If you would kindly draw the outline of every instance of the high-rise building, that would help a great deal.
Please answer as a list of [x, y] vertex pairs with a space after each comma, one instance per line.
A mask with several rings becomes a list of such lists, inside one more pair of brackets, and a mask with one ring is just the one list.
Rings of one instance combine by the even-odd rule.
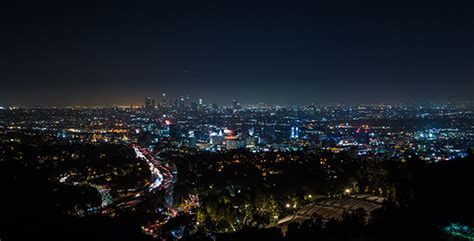
[[198, 101], [197, 105], [198, 103], [198, 110], [202, 110], [204, 107], [203, 102], [201, 98], [199, 98]]
[[236, 100], [233, 100], [233, 103], [232, 108], [235, 110], [239, 110], [241, 107], [240, 103]]
[[178, 108], [180, 109], [184, 109], [186, 105], [186, 101], [184, 97], [181, 97], [179, 100], [178, 104]]
[[194, 102], [191, 102], [190, 107], [191, 110], [196, 111], [200, 108], [199, 107], [198, 103]]
[[160, 106], [163, 108], [167, 107], [166, 94], [167, 93], [163, 93], [162, 96], [162, 98]]
[[191, 101], [190, 100], [190, 96], [188, 96], [190, 95], [186, 96], [185, 103], [185, 107], [190, 107]]
[[146, 97], [145, 102], [145, 109], [149, 111], [149, 110], [153, 110], [155, 107], [155, 100], [151, 97]]
[[299, 137], [299, 127], [291, 127], [291, 132], [290, 139], [298, 139]]

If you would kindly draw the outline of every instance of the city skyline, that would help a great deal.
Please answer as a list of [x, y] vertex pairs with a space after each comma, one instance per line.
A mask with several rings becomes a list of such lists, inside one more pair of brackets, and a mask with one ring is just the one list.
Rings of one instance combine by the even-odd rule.
[[[251, 102], [246, 99], [230, 98], [219, 101], [214, 101], [213, 99], [200, 96], [181, 95], [177, 96], [167, 96], [165, 106], [171, 106], [175, 102], [188, 98], [186, 101], [187, 104], [197, 104], [207, 106], [216, 105], [220, 107], [226, 107], [231, 108], [233, 105], [233, 101], [237, 101], [240, 105], [249, 107], [254, 106], [279, 107], [294, 107], [317, 106], [333, 106], [337, 105], [344, 106], [367, 106], [378, 105], [382, 106], [399, 105], [418, 105], [422, 106], [429, 105], [458, 104], [473, 104], [474, 102], [468, 98], [461, 99], [427, 100], [414, 100], [392, 101], [387, 100], [373, 101], [321, 101], [301, 102], [297, 103], [293, 102], [269, 102], [261, 101]], [[114, 107], [127, 108], [131, 107], [136, 108], [148, 108], [147, 99], [151, 98], [153, 108], [163, 108], [161, 93], [161, 95], [149, 95], [133, 98], [129, 101], [113, 102], [90, 102], [86, 101], [68, 102], [53, 104], [40, 104], [36, 103], [18, 104], [8, 104], [0, 103], [0, 108], [64, 108], [79, 107], [90, 108], [97, 107], [101, 108]]]
[[433, 241], [474, 240], [474, 183], [471, 178], [474, 164], [474, 1], [316, 1], [312, 0], [204, 1], [14, 1], [5, 1], [0, 8], [0, 157], [0, 241], [49, 240], [217, 241], [236, 240], [306, 241], [310, 240]]
[[394, 5], [346, 2], [342, 4], [308, 2], [296, 3], [274, 1], [269, 4], [263, 2], [235, 5], [223, 2], [191, 3], [160, 3], [138, 4], [116, 1], [112, 6], [104, 3], [74, 5], [70, 3], [10, 3], [2, 9], [1, 20], [4, 34], [0, 42], [1, 82], [0, 105], [44, 106], [138, 104], [144, 96], [165, 92], [174, 97], [191, 94], [222, 104], [231, 99], [241, 99], [242, 103], [305, 104], [316, 102], [331, 103], [369, 103], [419, 101], [472, 100], [473, 78], [474, 34], [471, 30], [474, 22], [471, 3], [420, 2]]

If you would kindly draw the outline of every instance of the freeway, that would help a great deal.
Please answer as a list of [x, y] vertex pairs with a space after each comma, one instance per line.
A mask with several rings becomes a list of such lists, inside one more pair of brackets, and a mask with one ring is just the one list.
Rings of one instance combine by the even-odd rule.
[[159, 190], [166, 190], [172, 187], [176, 180], [176, 171], [174, 166], [167, 162], [164, 162], [155, 158], [151, 155], [149, 153], [146, 148], [142, 148], [134, 144], [133, 148], [138, 158], [142, 160], [148, 164], [151, 175], [152, 181], [148, 188], [148, 192], [155, 192]]
[[156, 159], [147, 149], [136, 145], [132, 145], [137, 158], [145, 162], [148, 166], [151, 176], [151, 182], [143, 187], [136, 190], [134, 196], [117, 203], [113, 204], [102, 210], [102, 214], [112, 213], [118, 209], [122, 209], [131, 207], [142, 201], [148, 196], [164, 190], [166, 194], [165, 199], [165, 203], [168, 208], [172, 207], [173, 203], [172, 193], [173, 187], [176, 181], [176, 174], [177, 174], [175, 166], [167, 162]]
[[[120, 210], [125, 210], [133, 207], [146, 199], [158, 198], [160, 195], [154, 195], [164, 191], [164, 202], [158, 202], [165, 205], [163, 207], [159, 207], [154, 210], [158, 218], [154, 221], [145, 226], [142, 226], [142, 231], [146, 234], [159, 238], [160, 228], [170, 220], [178, 215], [178, 210], [174, 207], [173, 200], [173, 189], [176, 182], [177, 173], [176, 166], [170, 162], [156, 157], [145, 148], [138, 145], [133, 145], [132, 147], [135, 153], [137, 159], [147, 164], [150, 174], [150, 181], [143, 186], [134, 190], [128, 190], [131, 194], [129, 197], [113, 202], [110, 193], [110, 188], [106, 185], [99, 185], [85, 181], [73, 173], [68, 173], [63, 175], [58, 178], [58, 182], [68, 185], [87, 185], [93, 187], [99, 192], [102, 201], [100, 205], [77, 211], [75, 215], [82, 216], [95, 214], [114, 215]], [[172, 232], [173, 237], [181, 237], [183, 229], [177, 229]], [[98, 178], [102, 177], [106, 174], [100, 174], [95, 177]]]
[[[80, 216], [87, 214], [97, 213], [101, 208], [104, 208], [111, 204], [112, 204], [112, 197], [110, 193], [111, 192], [110, 188], [106, 185], [99, 185], [92, 183], [83, 180], [77, 175], [73, 173], [67, 173], [59, 178], [59, 182], [66, 185], [79, 186], [88, 186], [94, 188], [99, 193], [101, 200], [100, 206], [94, 207], [89, 208], [85, 210], [79, 210], [76, 214]], [[96, 175], [96, 179], [104, 175]]]
[[[99, 185], [82, 180], [79, 176], [73, 173], [68, 173], [63, 175], [58, 178], [58, 182], [68, 185], [75, 185], [73, 186], [85, 185], [90, 186], [96, 189], [100, 195], [101, 199], [101, 203], [99, 206], [87, 208], [86, 210], [80, 210], [76, 212], [77, 215], [82, 216], [101, 213], [102, 214], [112, 214], [119, 210], [130, 208], [141, 202], [147, 198], [151, 198], [155, 194], [161, 191], [165, 191], [165, 198], [164, 203], [167, 209], [172, 209], [173, 205], [173, 188], [176, 181], [176, 177], [177, 173], [176, 168], [173, 164], [155, 157], [145, 148], [141, 147], [138, 145], [133, 145], [132, 147], [135, 153], [137, 159], [146, 163], [150, 173], [150, 182], [147, 182], [144, 186], [134, 190], [131, 190], [132, 196], [115, 202], [112, 201], [111, 191], [107, 185]], [[100, 178], [106, 174], [96, 175], [96, 178]]]
[[163, 176], [158, 168], [159, 164], [154, 161], [150, 161], [144, 154], [145, 150], [141, 150], [138, 146], [134, 146], [133, 148], [138, 158], [144, 161], [148, 164], [151, 175], [152, 182], [150, 186], [148, 187], [148, 191], [151, 192], [155, 191], [156, 189], [160, 187], [163, 181]]

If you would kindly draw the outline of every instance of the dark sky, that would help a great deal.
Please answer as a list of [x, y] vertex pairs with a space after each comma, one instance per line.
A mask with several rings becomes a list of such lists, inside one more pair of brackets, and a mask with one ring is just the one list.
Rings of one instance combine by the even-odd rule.
[[357, 1], [190, 1], [171, 0], [167, 1], [104, 1], [100, 4], [90, 4], [83, 1], [59, 1], [55, 3], [36, 0], [34, 4], [23, 1], [4, 3], [0, 11], [0, 105], [26, 105], [33, 106], [83, 104], [119, 104], [142, 103], [146, 95], [158, 97], [163, 92], [175, 97], [185, 95], [224, 104], [236, 98], [245, 104], [260, 102], [282, 104], [304, 104], [324, 102], [382, 102], [473, 99], [474, 81], [474, 6], [467, 1], [425, 1], [373, 1], [362, 4]]

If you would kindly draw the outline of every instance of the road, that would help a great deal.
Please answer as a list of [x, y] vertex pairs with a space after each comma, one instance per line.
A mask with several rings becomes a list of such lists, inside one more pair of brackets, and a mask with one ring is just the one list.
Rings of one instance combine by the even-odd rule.
[[146, 163], [149, 169], [151, 176], [151, 182], [145, 186], [136, 190], [136, 194], [132, 197], [113, 204], [102, 210], [102, 214], [107, 214], [115, 211], [118, 209], [123, 209], [131, 207], [137, 204], [142, 201], [147, 197], [158, 192], [163, 190], [166, 191], [165, 204], [169, 208], [173, 205], [172, 198], [172, 191], [174, 184], [176, 181], [176, 171], [175, 166], [167, 162], [162, 161], [157, 159], [150, 154], [146, 148], [141, 147], [137, 145], [133, 145], [134, 150], [137, 158], [141, 160]]
[[[117, 202], [112, 202], [112, 198], [110, 194], [110, 190], [107, 186], [88, 183], [79, 182], [75, 179], [76, 175], [66, 174], [58, 178], [59, 182], [69, 185], [88, 185], [95, 188], [101, 196], [102, 201], [100, 206], [92, 207], [85, 210], [80, 210], [75, 214], [82, 216], [95, 214], [114, 215], [120, 210], [124, 210], [135, 206], [143, 200], [158, 197], [157, 192], [165, 191], [164, 207], [158, 207], [155, 211], [159, 218], [141, 229], [146, 234], [158, 237], [160, 228], [170, 220], [177, 216], [177, 210], [173, 204], [173, 190], [177, 175], [176, 167], [168, 161], [155, 158], [147, 149], [137, 145], [132, 146], [138, 160], [142, 161], [147, 164], [150, 174], [150, 181], [146, 185], [135, 190], [131, 190], [132, 196], [121, 200]], [[182, 231], [178, 230], [173, 235], [179, 236]]]

